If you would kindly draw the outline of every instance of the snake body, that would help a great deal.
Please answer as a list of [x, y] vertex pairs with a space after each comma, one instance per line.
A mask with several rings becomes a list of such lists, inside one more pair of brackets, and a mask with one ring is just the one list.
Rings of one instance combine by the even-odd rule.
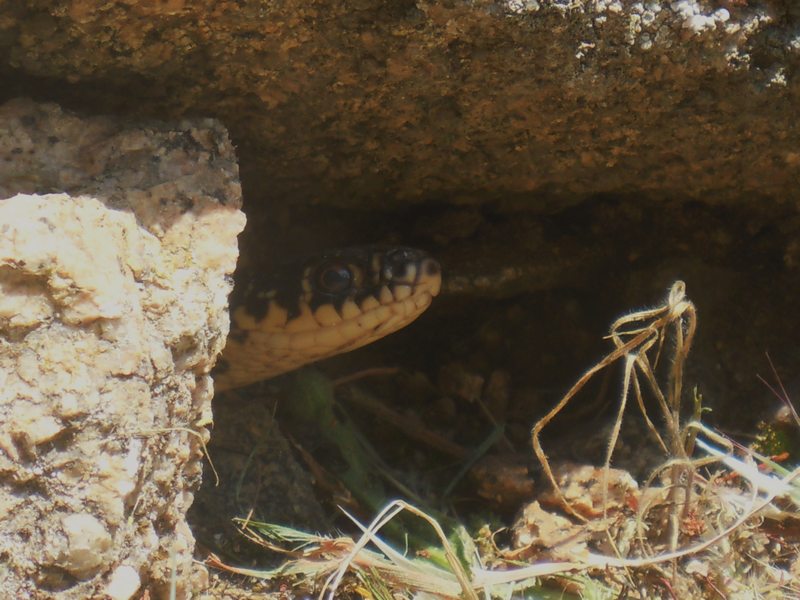
[[429, 305], [441, 288], [441, 270], [438, 263], [423, 251], [404, 247], [384, 248], [368, 246], [343, 249], [287, 264], [259, 277], [245, 277], [246, 284], [235, 287], [231, 299], [231, 329], [226, 346], [214, 372], [215, 389], [224, 390], [246, 385], [284, 373], [306, 364], [363, 346], [402, 328], [416, 319]]

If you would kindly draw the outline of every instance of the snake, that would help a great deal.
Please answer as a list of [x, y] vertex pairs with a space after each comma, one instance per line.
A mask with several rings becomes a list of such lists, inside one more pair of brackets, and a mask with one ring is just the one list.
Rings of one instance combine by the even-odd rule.
[[230, 331], [221, 357], [212, 373], [216, 391], [224, 391], [245, 386], [288, 372], [310, 363], [359, 348], [403, 328], [418, 318], [430, 305], [441, 289], [441, 266], [425, 251], [407, 247], [360, 246], [327, 251], [315, 256], [294, 260], [267, 271], [239, 274], [230, 299]]

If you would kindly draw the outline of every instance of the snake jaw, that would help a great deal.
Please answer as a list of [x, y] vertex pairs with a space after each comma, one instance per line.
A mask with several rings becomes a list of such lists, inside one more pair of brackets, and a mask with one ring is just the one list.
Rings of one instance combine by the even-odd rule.
[[235, 293], [231, 333], [221, 361], [214, 373], [217, 390], [234, 388], [272, 377], [311, 362], [361, 347], [405, 327], [424, 312], [441, 289], [441, 270], [439, 263], [423, 252], [408, 248], [385, 249], [367, 247], [341, 250], [279, 271], [276, 281], [251, 281], [249, 285]]

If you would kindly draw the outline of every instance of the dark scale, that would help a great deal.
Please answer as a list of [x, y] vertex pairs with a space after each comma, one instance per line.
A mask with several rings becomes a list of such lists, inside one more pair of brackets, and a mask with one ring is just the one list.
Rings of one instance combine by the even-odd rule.
[[288, 319], [296, 318], [299, 314], [299, 304], [302, 294], [302, 282], [303, 264], [292, 263], [280, 267], [266, 275], [262, 272], [254, 273], [246, 270], [236, 274], [236, 284], [230, 298], [230, 305], [234, 308], [241, 306], [259, 322], [266, 316], [271, 302], [264, 296], [274, 290], [274, 302], [288, 311]]
[[338, 294], [336, 295], [320, 293], [314, 293], [309, 301], [309, 306], [312, 312], [316, 311], [321, 306], [327, 304], [332, 304], [337, 312], [341, 314], [342, 306], [349, 296], [346, 294]]
[[371, 287], [362, 290], [356, 294], [353, 298], [356, 304], [360, 306], [363, 300], [369, 297], [376, 295], [377, 291], [375, 288]]

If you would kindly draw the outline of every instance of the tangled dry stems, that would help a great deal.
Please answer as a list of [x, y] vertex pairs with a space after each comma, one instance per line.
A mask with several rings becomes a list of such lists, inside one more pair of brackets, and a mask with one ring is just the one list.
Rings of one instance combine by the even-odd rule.
[[[735, 445], [700, 422], [702, 409], [700, 399], [695, 395], [690, 419], [682, 423], [683, 405], [683, 370], [697, 329], [697, 317], [694, 305], [687, 297], [684, 283], [678, 280], [672, 286], [665, 302], [656, 308], [638, 311], [620, 318], [612, 324], [609, 336], [616, 348], [584, 373], [553, 409], [532, 428], [532, 446], [542, 467], [565, 511], [582, 522], [589, 521], [572, 506], [561, 489], [541, 444], [541, 432], [576, 396], [591, 378], [607, 367], [623, 361], [623, 379], [617, 412], [608, 442], [603, 471], [603, 517], [605, 521], [609, 486], [608, 475], [631, 393], [647, 429], [665, 455], [665, 462], [650, 475], [643, 488], [635, 518], [635, 546], [624, 553], [618, 549], [618, 540], [606, 529], [609, 544], [617, 553], [616, 559], [609, 557], [604, 565], [626, 569], [672, 562], [671, 572], [664, 572], [665, 578], [677, 579], [677, 559], [707, 551], [733, 533], [749, 526], [748, 522], [778, 496], [786, 494], [792, 481], [800, 470], [790, 473], [782, 480], [757, 475], [758, 469], [747, 469], [747, 462], [733, 457]], [[741, 487], [733, 490], [722, 476], [705, 475], [709, 467], [721, 463], [741, 476]], [[664, 432], [663, 437], [647, 411], [644, 390], [655, 400]], [[659, 361], [667, 363], [666, 381], [660, 385], [657, 375]], [[783, 574], [778, 573], [770, 584], [782, 585]], [[682, 539], [702, 540], [680, 547]], [[698, 439], [698, 433], [712, 441], [717, 447]], [[695, 457], [698, 442], [706, 454]], [[686, 534], [693, 528], [707, 535]], [[591, 562], [602, 562], [602, 557], [594, 555]]]
[[[609, 336], [616, 348], [583, 374], [555, 406], [537, 422], [532, 431], [532, 445], [546, 475], [567, 511], [577, 518], [585, 520], [567, 501], [554, 475], [548, 459], [542, 447], [540, 437], [541, 432], [575, 397], [588, 382], [601, 371], [621, 360], [625, 362], [623, 384], [617, 415], [607, 448], [605, 466], [607, 471], [617, 442], [629, 396], [632, 391], [647, 427], [665, 453], [684, 463], [688, 461], [680, 423], [680, 401], [682, 385], [683, 366], [691, 346], [696, 328], [696, 312], [693, 304], [686, 298], [684, 282], [678, 281], [673, 284], [666, 303], [654, 309], [642, 310], [620, 318], [613, 323]], [[666, 396], [656, 380], [655, 370], [670, 329], [674, 331], [674, 345]], [[658, 401], [669, 439], [665, 442], [650, 418], [645, 406], [640, 376]], [[648, 353], [655, 348], [655, 355], [652, 362]], [[633, 324], [641, 324], [637, 328], [622, 329]]]

